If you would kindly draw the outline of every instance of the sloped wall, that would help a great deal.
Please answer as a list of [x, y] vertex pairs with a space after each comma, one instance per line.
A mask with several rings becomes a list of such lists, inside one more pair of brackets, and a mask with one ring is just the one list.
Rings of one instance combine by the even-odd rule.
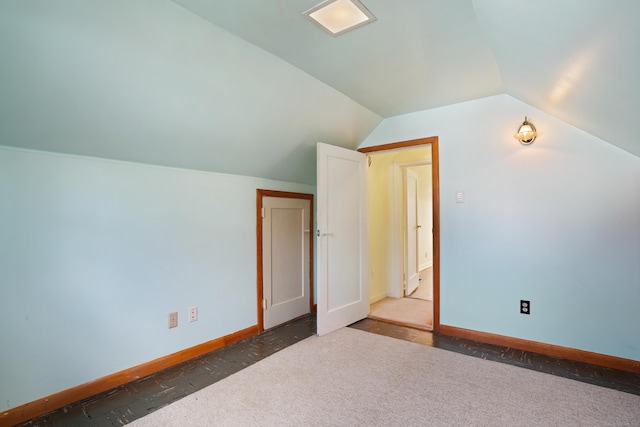
[[0, 72], [2, 87], [0, 102], [0, 144], [8, 146], [258, 177], [313, 185], [315, 181], [315, 144], [317, 140], [353, 149], [381, 121], [380, 117], [341, 93], [277, 57], [229, 33], [168, 0], [60, 0], [54, 1], [23, 0], [0, 2]]
[[[440, 151], [441, 249], [441, 324], [549, 343], [640, 361], [640, 336], [637, 331], [640, 317], [640, 159], [509, 96], [501, 95], [479, 100], [387, 119], [362, 143], [362, 147], [438, 135]], [[512, 137], [526, 114], [542, 134], [531, 146], [523, 146]], [[531, 315], [519, 314], [519, 299], [531, 300]], [[465, 204], [455, 203], [455, 190], [465, 190]]]

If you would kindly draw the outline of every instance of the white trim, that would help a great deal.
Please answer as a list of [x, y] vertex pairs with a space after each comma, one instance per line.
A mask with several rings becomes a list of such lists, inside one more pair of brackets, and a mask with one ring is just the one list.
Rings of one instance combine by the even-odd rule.
[[424, 264], [419, 266], [419, 270], [422, 271], [433, 267], [433, 263], [429, 263], [431, 264]]
[[388, 296], [386, 292], [384, 292], [374, 296], [370, 296], [369, 301], [370, 305], [371, 305], [386, 298]]

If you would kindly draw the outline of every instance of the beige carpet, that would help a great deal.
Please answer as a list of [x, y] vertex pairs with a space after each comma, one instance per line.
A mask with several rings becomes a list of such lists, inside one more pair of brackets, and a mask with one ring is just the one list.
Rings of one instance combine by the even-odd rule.
[[285, 349], [233, 375], [132, 423], [133, 427], [190, 426], [636, 426], [640, 425], [640, 396], [634, 395], [512, 366], [347, 328], [320, 337], [311, 337]]
[[417, 299], [430, 300], [432, 299], [433, 291], [433, 273], [431, 267], [420, 272], [419, 278], [420, 278], [419, 284], [417, 288], [409, 297]]
[[410, 298], [386, 298], [371, 305], [368, 317], [374, 319], [401, 325], [405, 325], [425, 330], [432, 330], [433, 320], [433, 305], [432, 301]]
[[409, 298], [426, 300], [430, 300], [432, 293], [427, 287], [421, 283], [418, 287], [412, 294], [408, 296]]

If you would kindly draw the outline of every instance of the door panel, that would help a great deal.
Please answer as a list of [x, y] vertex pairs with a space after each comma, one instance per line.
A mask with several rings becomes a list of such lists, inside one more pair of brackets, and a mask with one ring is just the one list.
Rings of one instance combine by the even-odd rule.
[[405, 171], [405, 295], [409, 295], [416, 290], [419, 284], [419, 265], [418, 234], [419, 230], [418, 217], [418, 177], [417, 173], [407, 168]]
[[309, 200], [272, 197], [263, 197], [264, 212], [263, 227], [263, 295], [265, 305], [263, 321], [265, 330], [310, 312], [309, 295], [310, 288], [309, 277], [310, 202]]
[[368, 254], [366, 242], [366, 216], [365, 155], [354, 151], [319, 143], [318, 148], [318, 177], [317, 181], [318, 203], [318, 335], [322, 335], [367, 317], [369, 307], [368, 296]]

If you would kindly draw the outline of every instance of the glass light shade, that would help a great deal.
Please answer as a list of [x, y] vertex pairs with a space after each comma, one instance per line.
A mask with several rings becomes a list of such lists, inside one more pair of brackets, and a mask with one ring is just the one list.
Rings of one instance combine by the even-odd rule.
[[534, 125], [527, 121], [526, 116], [524, 121], [518, 130], [514, 137], [518, 140], [523, 144], [527, 145], [532, 143], [536, 139], [537, 135], [537, 131]]

